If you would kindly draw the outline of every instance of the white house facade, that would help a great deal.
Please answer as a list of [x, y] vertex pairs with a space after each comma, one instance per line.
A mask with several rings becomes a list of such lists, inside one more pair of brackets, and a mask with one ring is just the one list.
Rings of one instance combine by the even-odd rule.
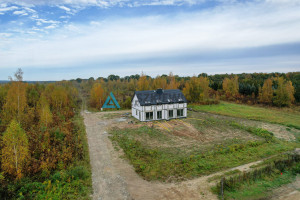
[[158, 90], [140, 91], [136, 91], [132, 100], [132, 116], [136, 118], [141, 121], [165, 120], [177, 118], [183, 118], [187, 117], [187, 101], [186, 99], [180, 90], [168, 90], [156, 89]]

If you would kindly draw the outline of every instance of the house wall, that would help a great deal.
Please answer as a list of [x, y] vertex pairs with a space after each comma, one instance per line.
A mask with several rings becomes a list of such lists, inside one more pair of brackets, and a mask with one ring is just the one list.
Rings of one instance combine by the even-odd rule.
[[140, 120], [141, 121], [145, 121], [143, 120], [145, 119], [141, 118], [142, 114], [142, 111], [143, 109], [138, 100], [137, 96], [135, 95], [132, 101], [132, 116]]
[[169, 110], [173, 110], [173, 118], [178, 118], [177, 114], [177, 110], [179, 109], [183, 109], [183, 116], [181, 117], [187, 117], [187, 103], [181, 103], [169, 104], [157, 105], [145, 106], [141, 106], [137, 99], [136, 95], [135, 95], [132, 101], [132, 116], [140, 120], [141, 121], [152, 121], [150, 120], [146, 120], [146, 112], [153, 112], [153, 120], [157, 120], [157, 111], [162, 111], [162, 119], [169, 119], [169, 118], [168, 114]]

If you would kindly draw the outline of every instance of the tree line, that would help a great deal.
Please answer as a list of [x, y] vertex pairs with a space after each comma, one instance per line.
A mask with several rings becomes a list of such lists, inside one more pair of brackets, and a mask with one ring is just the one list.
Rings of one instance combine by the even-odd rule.
[[90, 107], [100, 109], [105, 101], [106, 98], [110, 91], [114, 93], [121, 107], [126, 108], [130, 108], [131, 104], [131, 99], [135, 91], [142, 90], [155, 90], [159, 88], [166, 89], [178, 89], [182, 90], [188, 101], [192, 103], [206, 104], [217, 103], [219, 100], [232, 101], [239, 103], [256, 104], [260, 104], [279, 107], [288, 106], [295, 104], [299, 104], [300, 100], [300, 72], [292, 72], [290, 73], [279, 73], [225, 74], [208, 75], [203, 72], [197, 76], [187, 77], [181, 77], [173, 74], [157, 76], [153, 78], [144, 74], [121, 77], [114, 75], [110, 75], [106, 78], [100, 77], [96, 79], [92, 78], [86, 80], [80, 79], [72, 80], [85, 94], [88, 98]]

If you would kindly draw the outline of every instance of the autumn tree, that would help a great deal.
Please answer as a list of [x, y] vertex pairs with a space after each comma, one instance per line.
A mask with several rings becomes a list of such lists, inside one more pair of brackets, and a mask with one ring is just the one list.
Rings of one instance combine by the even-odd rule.
[[289, 106], [293, 103], [295, 99], [294, 96], [295, 90], [291, 82], [292, 81], [287, 81], [282, 77], [278, 77], [277, 79], [276, 77], [277, 83], [277, 88], [275, 91], [275, 95], [273, 99], [273, 103], [277, 106], [281, 106], [279, 107], [285, 106]]
[[168, 78], [168, 84], [166, 89], [178, 89], [178, 85], [179, 85], [176, 80], [175, 77], [172, 72], [170, 72]]
[[209, 82], [208, 78], [200, 76], [199, 78], [194, 76], [190, 80], [186, 82], [185, 87], [183, 90], [183, 92], [188, 101], [193, 102], [202, 102], [209, 98], [209, 90], [210, 90], [209, 86]]
[[23, 83], [23, 73], [21, 69], [18, 69], [14, 76], [15, 76], [16, 79], [12, 79], [10, 76], [11, 84], [7, 93], [5, 106], [4, 104], [3, 109], [4, 111], [3, 116], [4, 114], [4, 119], [7, 122], [11, 121], [11, 119], [16, 118], [19, 123], [21, 122], [21, 119], [27, 106], [26, 91], [27, 84]]
[[19, 123], [15, 120], [12, 120], [9, 126], [3, 136], [3, 142], [2, 140], [3, 145], [2, 152], [2, 170], [6, 173], [16, 177], [18, 179], [19, 179], [23, 176], [23, 172], [26, 162], [26, 160], [29, 156], [29, 148], [27, 136], [25, 132], [21, 127]]
[[159, 88], [163, 89], [166, 89], [167, 87], [167, 82], [166, 78], [159, 76], [158, 76], [153, 80], [152, 89], [156, 90], [157, 89], [161, 89]]
[[90, 92], [90, 105], [95, 108], [100, 109], [101, 109], [101, 108], [104, 103], [105, 99], [104, 95], [104, 91], [100, 83], [95, 83], [92, 88]]
[[226, 96], [228, 99], [236, 97], [239, 93], [239, 89], [238, 78], [239, 77], [235, 76], [231, 78], [230, 79], [226, 77], [227, 78], [224, 78], [222, 86], [223, 86], [223, 91], [224, 91]]
[[139, 79], [137, 85], [138, 83], [138, 90], [140, 91], [149, 90], [150, 88], [150, 84], [149, 80], [148, 80], [146, 75], [142, 73]]
[[262, 103], [270, 104], [272, 103], [273, 95], [273, 90], [272, 86], [273, 82], [269, 77], [269, 79], [265, 80], [264, 84], [260, 92], [259, 97], [259, 101]]
[[44, 94], [42, 95], [39, 101], [38, 106], [39, 120], [41, 125], [45, 127], [46, 127], [53, 122], [53, 118], [48, 101]]

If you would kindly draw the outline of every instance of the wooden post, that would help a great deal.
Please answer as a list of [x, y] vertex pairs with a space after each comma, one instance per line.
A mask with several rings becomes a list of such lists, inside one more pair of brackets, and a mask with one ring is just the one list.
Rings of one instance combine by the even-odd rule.
[[224, 200], [224, 185], [223, 187], [224, 183], [224, 176], [221, 180], [221, 184], [220, 182], [221, 188], [220, 186], [221, 190], [220, 193], [221, 191], [221, 199]]

